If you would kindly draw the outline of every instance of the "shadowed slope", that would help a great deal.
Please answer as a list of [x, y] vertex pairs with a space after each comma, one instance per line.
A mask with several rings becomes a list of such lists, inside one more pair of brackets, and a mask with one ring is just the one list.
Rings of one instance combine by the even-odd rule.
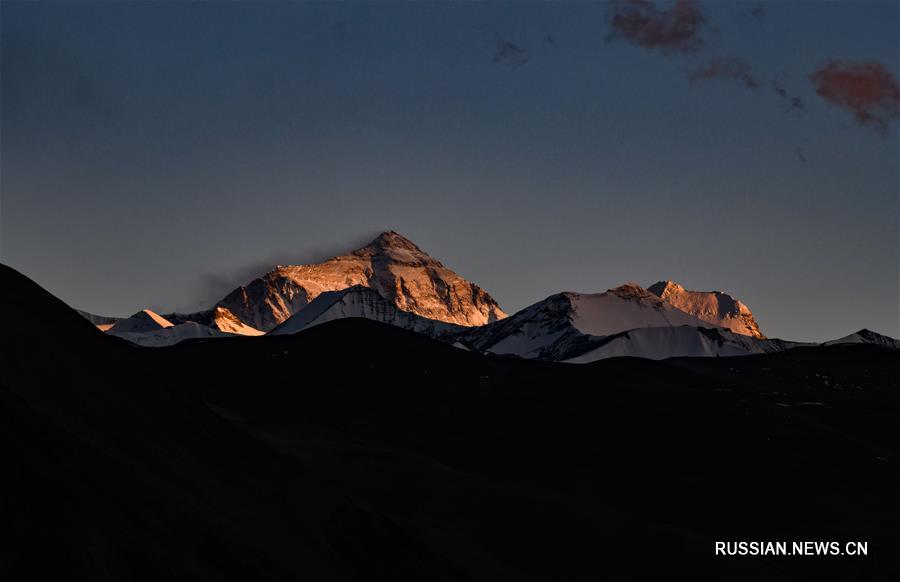
[[4, 331], [0, 336], [0, 341], [13, 341], [14, 337], [25, 339], [35, 339], [46, 336], [58, 327], [70, 334], [67, 338], [76, 341], [100, 341], [105, 336], [91, 322], [60, 300], [11, 267], [0, 264], [0, 308], [4, 314]]
[[[101, 340], [68, 342], [6, 332], [0, 359], [0, 450], [10, 478], [0, 481], [4, 520], [0, 550], [0, 578], [88, 580], [533, 580], [662, 579], [675, 570], [695, 580], [748, 580], [893, 579], [900, 573], [895, 546], [900, 542], [900, 435], [900, 355], [869, 345], [829, 346], [748, 357], [655, 361], [621, 358], [580, 366], [479, 356], [401, 329], [362, 319], [339, 319], [291, 336], [189, 341], [170, 348], [144, 351], [105, 337], [75, 313], [60, 334]], [[869, 540], [867, 559], [807, 558], [714, 559], [713, 540]], [[32, 299], [3, 299], [6, 305], [26, 301], [65, 317], [65, 308], [28, 281], [11, 281]]]

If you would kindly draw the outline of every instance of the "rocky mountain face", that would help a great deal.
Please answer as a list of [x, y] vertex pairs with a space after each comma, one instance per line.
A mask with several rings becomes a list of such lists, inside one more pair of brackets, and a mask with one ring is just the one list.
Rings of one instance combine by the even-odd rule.
[[707, 323], [730, 330], [736, 333], [761, 339], [765, 337], [761, 332], [750, 309], [744, 304], [730, 295], [718, 291], [708, 292], [689, 291], [677, 283], [670, 281], [660, 281], [647, 289], [675, 307]]
[[264, 335], [265, 332], [247, 325], [242, 321], [235, 314], [225, 307], [219, 306], [214, 309], [210, 312], [208, 326], [212, 329], [227, 333], [242, 335], [253, 336]]
[[408, 239], [392, 230], [381, 234], [365, 247], [318, 264], [295, 266], [281, 266], [228, 294], [217, 306], [228, 310], [244, 324], [261, 331], [268, 331], [285, 321], [324, 292], [342, 290], [357, 285], [373, 289], [399, 309], [429, 319], [464, 326], [481, 326], [507, 317], [494, 299], [480, 287], [467, 281], [424, 252]]

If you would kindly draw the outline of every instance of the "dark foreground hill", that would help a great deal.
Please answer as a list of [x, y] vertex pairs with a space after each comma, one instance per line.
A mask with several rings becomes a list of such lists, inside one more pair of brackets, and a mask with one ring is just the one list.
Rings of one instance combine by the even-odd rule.
[[[0, 573], [1, 580], [618, 580], [683, 578], [697, 580], [896, 580], [900, 574], [900, 462], [900, 357], [896, 351], [861, 345], [800, 348], [772, 355], [661, 361], [616, 359], [580, 366], [483, 357], [385, 325], [354, 319], [324, 324], [294, 336], [199, 341], [159, 350], [137, 348], [103, 335], [25, 277], [3, 267], [0, 303], [9, 324], [0, 335], [0, 451], [2, 455]], [[867, 557], [715, 557], [715, 541], [868, 541]], [[53, 340], [23, 315], [37, 309], [56, 327]]]

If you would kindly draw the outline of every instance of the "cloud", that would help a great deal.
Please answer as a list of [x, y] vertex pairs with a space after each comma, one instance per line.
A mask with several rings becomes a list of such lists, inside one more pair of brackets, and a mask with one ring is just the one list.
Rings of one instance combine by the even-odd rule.
[[253, 261], [222, 271], [200, 273], [198, 292], [192, 295], [198, 299], [191, 305], [179, 306], [179, 311], [189, 311], [207, 309], [239, 286], [244, 285], [274, 269], [278, 265], [299, 265], [319, 263], [362, 247], [376, 238], [380, 232], [373, 231], [367, 234], [345, 240], [331, 245], [306, 247], [301, 251], [283, 251], [273, 252]]
[[611, 37], [619, 36], [636, 45], [652, 49], [659, 49], [667, 53], [680, 52], [684, 53], [699, 50], [705, 42], [698, 36], [707, 20], [694, 0], [677, 0], [670, 10], [660, 10], [650, 0], [616, 0], [611, 4], [608, 19], [612, 28]]
[[771, 86], [774, 92], [781, 98], [783, 106], [786, 112], [805, 112], [806, 108], [805, 104], [800, 97], [789, 93], [785, 88], [781, 82], [777, 80], [771, 81]]
[[[688, 78], [692, 81], [716, 79], [732, 79], [740, 82], [750, 89], [756, 89], [762, 86], [763, 82], [754, 73], [750, 64], [739, 58], [713, 58], [709, 63], [702, 67], [687, 71]], [[806, 109], [804, 101], [798, 96], [789, 92], [780, 80], [774, 79], [769, 81], [769, 85], [774, 92], [781, 100], [784, 111], [788, 113], [804, 113]]]
[[692, 81], [716, 79], [730, 79], [738, 81], [742, 83], [747, 87], [753, 89], [758, 88], [760, 84], [754, 75], [751, 66], [746, 62], [741, 59], [735, 58], [726, 59], [722, 58], [713, 58], [708, 64], [700, 68], [691, 70], [687, 72], [688, 78]]
[[805, 154], [805, 151], [802, 145], [798, 145], [795, 150], [795, 157], [799, 162], [803, 163], [807, 163], [807, 158]]
[[526, 64], [530, 59], [528, 49], [512, 42], [506, 41], [498, 41], [496, 50], [492, 59], [492, 63], [516, 67]]
[[860, 125], [870, 125], [882, 133], [886, 133], [890, 123], [900, 117], [900, 87], [892, 74], [881, 64], [875, 61], [863, 62], [845, 62], [832, 60], [827, 62], [809, 76], [818, 95], [830, 103], [853, 113], [856, 120]]

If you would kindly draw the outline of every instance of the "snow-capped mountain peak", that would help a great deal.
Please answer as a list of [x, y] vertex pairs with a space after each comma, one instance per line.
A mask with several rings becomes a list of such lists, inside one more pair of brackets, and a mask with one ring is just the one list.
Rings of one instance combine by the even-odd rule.
[[409, 239], [398, 233], [391, 230], [382, 233], [366, 246], [350, 254], [363, 257], [378, 257], [405, 264], [414, 265], [439, 265], [441, 264], [423, 251]]
[[709, 324], [728, 329], [736, 333], [761, 339], [765, 337], [760, 330], [751, 311], [746, 305], [729, 294], [718, 291], [704, 292], [687, 290], [676, 282], [667, 280], [658, 282], [648, 288], [649, 291], [675, 307]]
[[119, 320], [109, 329], [109, 333], [114, 335], [124, 333], [143, 333], [172, 327], [174, 324], [160, 315], [148, 309], [144, 309], [127, 318]]
[[147, 308], [127, 318], [118, 320], [107, 332], [111, 335], [119, 337], [141, 346], [158, 347], [173, 345], [186, 339], [227, 337], [233, 334], [192, 321], [179, 321], [175, 323]]
[[467, 281], [434, 259], [405, 237], [393, 231], [386, 231], [362, 248], [317, 264], [278, 267], [258, 279], [236, 289], [216, 305], [227, 309], [246, 325], [267, 332], [298, 312], [323, 292], [338, 291], [357, 285], [372, 288], [399, 309], [428, 319], [466, 326], [481, 325], [507, 317], [495, 300], [480, 287]]
[[569, 294], [572, 309], [570, 320], [575, 328], [586, 335], [605, 336], [640, 327], [650, 327], [688, 325], [700, 327], [710, 327], [709, 324], [668, 304], [652, 293], [636, 284], [628, 283], [602, 293], [592, 294]]
[[629, 283], [601, 293], [587, 294], [565, 292], [553, 295], [520, 311], [506, 319], [459, 335], [460, 341], [479, 350], [502, 354], [514, 354], [522, 357], [561, 360], [581, 353], [598, 338], [609, 336], [639, 328], [686, 326], [701, 328], [713, 326], [676, 308], [634, 283]]

